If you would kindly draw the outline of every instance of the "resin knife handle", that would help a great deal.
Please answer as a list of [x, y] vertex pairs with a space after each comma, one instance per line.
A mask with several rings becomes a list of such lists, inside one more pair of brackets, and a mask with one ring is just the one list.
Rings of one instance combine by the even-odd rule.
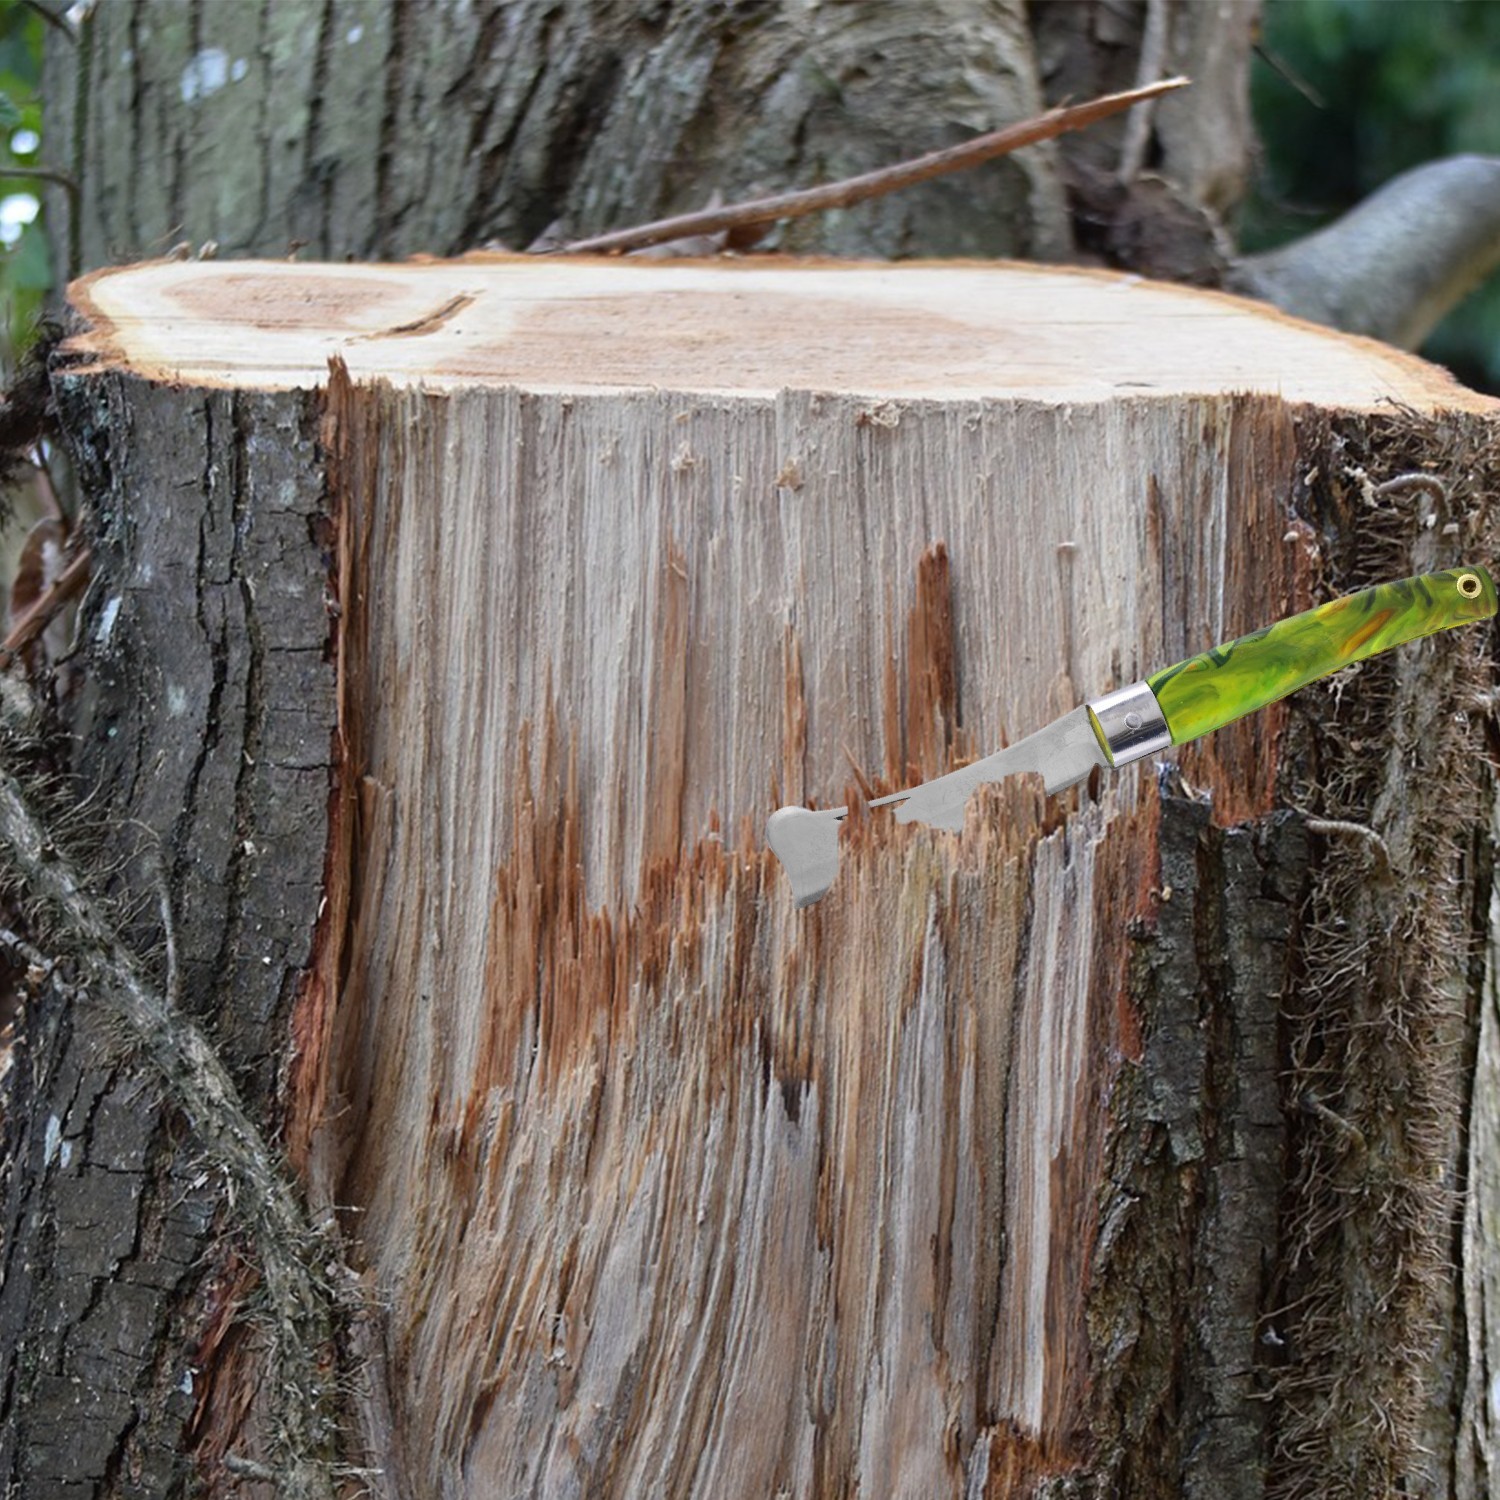
[[1160, 671], [1148, 679], [1175, 745], [1193, 740], [1278, 700], [1310, 682], [1393, 647], [1436, 632], [1493, 616], [1498, 608], [1495, 587], [1486, 569], [1470, 565], [1376, 586], [1318, 606]]
[[1097, 737], [1111, 765], [1118, 766], [1204, 735], [1275, 702], [1312, 681], [1391, 648], [1441, 630], [1485, 619], [1497, 614], [1496, 586], [1483, 567], [1465, 566], [1384, 584], [1329, 602], [1191, 658], [1088, 704]]

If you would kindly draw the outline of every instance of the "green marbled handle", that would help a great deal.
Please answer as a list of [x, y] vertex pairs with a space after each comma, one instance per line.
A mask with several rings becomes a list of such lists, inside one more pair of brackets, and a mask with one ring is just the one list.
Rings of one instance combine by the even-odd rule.
[[1148, 678], [1176, 745], [1193, 740], [1276, 701], [1316, 679], [1395, 646], [1441, 630], [1494, 616], [1497, 609], [1495, 586], [1485, 569], [1471, 565], [1376, 586], [1329, 602], [1167, 668]]

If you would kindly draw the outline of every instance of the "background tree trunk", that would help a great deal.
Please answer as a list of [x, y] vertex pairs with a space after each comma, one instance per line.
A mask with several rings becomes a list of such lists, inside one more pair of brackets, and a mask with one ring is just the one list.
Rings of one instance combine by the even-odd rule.
[[[1473, 953], [1490, 877], [1474, 723], [1491, 671], [1482, 631], [1430, 640], [1189, 748], [1168, 781], [1138, 768], [1057, 803], [1011, 786], [977, 807], [961, 840], [861, 820], [829, 901], [799, 917], [757, 827], [780, 798], [851, 794], [849, 764], [882, 783], [937, 770], [1104, 688], [1337, 590], [1491, 550], [1496, 410], [1416, 362], [1200, 295], [1036, 271], [705, 269], [527, 262], [409, 269], [164, 266], [92, 282], [61, 396], [104, 520], [79, 722], [85, 768], [104, 767], [104, 818], [149, 811], [183, 910], [206, 881], [193, 862], [216, 763], [234, 770], [211, 812], [233, 830], [221, 913], [179, 939], [185, 1009], [218, 1036], [252, 1107], [280, 1120], [316, 1216], [339, 1211], [367, 1304], [339, 1345], [363, 1462], [386, 1494], [1369, 1495], [1459, 1495], [1457, 1410], [1481, 1375], [1452, 1264], [1481, 965]], [[89, 1395], [98, 1454], [49, 1447], [97, 1337], [87, 1306], [57, 1321], [43, 1270], [7, 1302], [56, 1341], [11, 1358], [12, 1473], [25, 1486], [126, 1485], [151, 1434], [163, 1476], [175, 1423], [210, 1483], [282, 1452], [264, 1395], [265, 1337], [240, 1306], [253, 1282], [253, 1231], [215, 1189], [213, 1144], [148, 1150], [117, 1174], [84, 1094], [51, 1119], [50, 1009], [40, 1004], [18, 1071], [46, 1090], [14, 1122], [30, 1169], [13, 1180], [76, 1235], [101, 1215], [85, 1191], [124, 1175], [145, 1225], [161, 1174], [183, 1173], [207, 1255], [143, 1295], [150, 1354]], [[165, 735], [203, 637], [210, 639], [198, 769], [117, 732], [130, 700]], [[325, 398], [272, 388], [317, 378], [333, 338], [365, 385], [335, 373]], [[1444, 475], [1446, 493], [1374, 487], [1420, 463]], [[88, 1273], [105, 1304], [129, 1281], [130, 1256]], [[314, 862], [310, 877], [281, 860], [287, 818]], [[42, 1266], [19, 1206], [12, 1252]]]
[[[787, 227], [762, 246], [849, 255], [1000, 255], [1057, 260], [1074, 252], [1067, 191], [1084, 189], [1088, 248], [1136, 265], [1154, 216], [1184, 262], [1206, 253], [1210, 221], [1239, 197], [1251, 148], [1245, 79], [1258, 3], [1023, 4], [1018, 0], [895, 0], [863, 5], [613, 0], [425, 0], [256, 0], [200, 7], [173, 0], [120, 0], [93, 13], [76, 50], [56, 41], [48, 55], [49, 142], [69, 142], [83, 210], [59, 244], [61, 282], [82, 269], [214, 240], [222, 253], [360, 260], [461, 252], [491, 241], [521, 250], [551, 228], [576, 237], [734, 198], [848, 176], [1038, 113], [1048, 104], [1188, 71], [1198, 86], [1080, 145], [1040, 146], [953, 179]], [[1136, 167], [1117, 177], [1125, 135], [1137, 130]], [[66, 222], [67, 200], [48, 200], [53, 224]]]

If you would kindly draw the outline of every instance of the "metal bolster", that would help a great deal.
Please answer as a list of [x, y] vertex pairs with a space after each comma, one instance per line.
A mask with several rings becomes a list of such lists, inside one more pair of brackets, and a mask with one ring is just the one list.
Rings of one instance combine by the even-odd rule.
[[1165, 717], [1149, 684], [1143, 681], [1119, 689], [1087, 704], [1096, 731], [1113, 766], [1118, 767], [1160, 752], [1172, 746], [1172, 736]]

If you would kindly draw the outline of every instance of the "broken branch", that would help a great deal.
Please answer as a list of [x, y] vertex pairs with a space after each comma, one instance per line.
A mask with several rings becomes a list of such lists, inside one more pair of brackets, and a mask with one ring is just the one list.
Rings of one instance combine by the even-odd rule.
[[89, 549], [85, 546], [71, 560], [45, 591], [25, 611], [16, 621], [0, 645], [0, 665], [7, 663], [39, 637], [53, 619], [82, 589], [89, 576], [91, 557]]

